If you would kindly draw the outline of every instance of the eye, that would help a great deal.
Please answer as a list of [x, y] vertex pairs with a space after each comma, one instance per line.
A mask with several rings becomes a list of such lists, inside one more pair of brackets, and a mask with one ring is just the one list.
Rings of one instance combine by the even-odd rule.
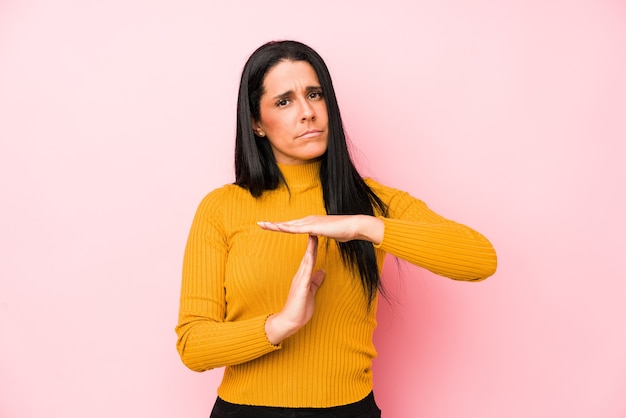
[[283, 107], [289, 104], [289, 99], [281, 99], [277, 101], [276, 104], [277, 107]]
[[314, 91], [310, 93], [309, 94], [309, 99], [316, 100], [318, 100], [323, 98], [323, 94], [322, 91]]

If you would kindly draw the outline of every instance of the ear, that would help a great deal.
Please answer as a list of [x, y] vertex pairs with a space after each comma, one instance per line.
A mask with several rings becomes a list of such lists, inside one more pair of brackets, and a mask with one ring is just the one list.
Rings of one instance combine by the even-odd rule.
[[265, 133], [262, 128], [259, 122], [257, 122], [253, 117], [251, 120], [251, 124], [254, 132], [255, 134], [256, 135], [260, 137], [265, 137]]

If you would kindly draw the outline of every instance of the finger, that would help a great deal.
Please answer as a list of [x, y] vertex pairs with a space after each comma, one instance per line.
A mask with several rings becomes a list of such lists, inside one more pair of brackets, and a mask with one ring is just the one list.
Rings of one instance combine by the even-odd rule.
[[263, 229], [279, 232], [298, 233], [304, 234], [305, 232], [310, 234], [314, 232], [313, 229], [315, 222], [311, 221], [316, 217], [310, 216], [307, 217], [283, 222], [274, 222], [260, 221], [256, 223]]
[[316, 216], [308, 216], [306, 217], [282, 222], [278, 222], [276, 223], [280, 226], [289, 227], [304, 226], [309, 225], [313, 223], [315, 223]]
[[295, 231], [292, 227], [283, 223], [268, 222], [262, 221], [256, 223], [263, 229], [271, 231], [280, 232], [286, 232], [293, 233], [298, 232], [300, 231]]
[[277, 229], [275, 223], [263, 221], [256, 222], [262, 229], [276, 231]]
[[317, 253], [318, 240], [316, 236], [310, 235], [307, 243], [307, 247], [303, 256], [298, 270], [296, 274], [305, 277], [308, 282], [308, 278], [309, 279], [316, 261]]
[[306, 254], [310, 255], [312, 264], [314, 265], [316, 261], [318, 244], [318, 237], [314, 235], [309, 235], [308, 239], [307, 246]]

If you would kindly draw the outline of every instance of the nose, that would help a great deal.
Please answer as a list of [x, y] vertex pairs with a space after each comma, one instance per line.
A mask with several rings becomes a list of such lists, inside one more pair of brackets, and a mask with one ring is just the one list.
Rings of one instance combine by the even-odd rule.
[[311, 120], [315, 120], [316, 116], [315, 111], [312, 105], [306, 99], [301, 101], [301, 119], [302, 121]]

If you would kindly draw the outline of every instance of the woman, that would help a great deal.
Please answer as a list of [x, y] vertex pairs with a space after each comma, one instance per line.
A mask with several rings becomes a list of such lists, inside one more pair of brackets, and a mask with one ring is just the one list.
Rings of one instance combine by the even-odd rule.
[[381, 413], [373, 399], [372, 359], [377, 355], [372, 341], [383, 260], [387, 252], [440, 275], [458, 280], [480, 281], [496, 272], [496, 254], [490, 242], [478, 232], [435, 214], [422, 202], [401, 191], [361, 178], [350, 159], [340, 114], [328, 69], [319, 55], [308, 46], [292, 41], [266, 43], [253, 53], [243, 69], [238, 100], [235, 158], [236, 182], [208, 193], [197, 209], [185, 251], [177, 347], [184, 363], [196, 372], [226, 366], [212, 417], [314, 416], [379, 417]]

